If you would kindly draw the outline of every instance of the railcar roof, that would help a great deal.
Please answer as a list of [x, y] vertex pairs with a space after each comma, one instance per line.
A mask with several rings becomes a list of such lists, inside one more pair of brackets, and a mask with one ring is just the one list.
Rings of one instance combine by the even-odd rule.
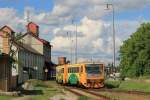
[[86, 62], [88, 63], [83, 63], [71, 64], [59, 65], [56, 67], [60, 67], [69, 66], [73, 65], [71, 66], [78, 66], [86, 64], [104, 64], [102, 63], [92, 63]]

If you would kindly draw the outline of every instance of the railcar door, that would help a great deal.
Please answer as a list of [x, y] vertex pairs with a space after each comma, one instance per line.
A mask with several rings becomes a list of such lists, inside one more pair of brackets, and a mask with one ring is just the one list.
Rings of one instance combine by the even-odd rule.
[[79, 71], [80, 80], [80, 84], [84, 85], [86, 82], [86, 77], [85, 68], [85, 64], [82, 64], [80, 67], [80, 73]]

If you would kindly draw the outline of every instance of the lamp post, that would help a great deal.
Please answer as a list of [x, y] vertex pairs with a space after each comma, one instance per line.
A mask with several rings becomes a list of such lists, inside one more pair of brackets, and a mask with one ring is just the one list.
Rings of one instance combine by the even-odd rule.
[[44, 71], [45, 71], [45, 79], [46, 81], [48, 77], [47, 73], [48, 75], [48, 69], [46, 67]]
[[115, 47], [115, 14], [114, 16], [115, 12], [114, 5], [112, 4], [106, 4], [107, 8], [108, 11], [110, 5], [112, 8], [112, 12], [113, 16], [112, 14], [113, 19], [112, 17], [113, 23], [113, 66], [114, 68], [116, 64], [115, 57], [116, 59], [115, 50], [116, 52]]
[[38, 78], [38, 67], [36, 66], [34, 66], [35, 74], [37, 80]]

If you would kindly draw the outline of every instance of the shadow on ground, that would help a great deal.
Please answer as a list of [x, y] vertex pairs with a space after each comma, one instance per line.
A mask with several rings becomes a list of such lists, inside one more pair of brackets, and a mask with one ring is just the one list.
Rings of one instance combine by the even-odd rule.
[[43, 95], [43, 91], [41, 90], [21, 90], [21, 94], [26, 95]]
[[43, 95], [43, 91], [41, 90], [29, 89], [31, 88], [25, 89], [21, 86], [24, 86], [22, 84], [18, 86], [20, 87], [17, 88], [17, 91], [20, 91], [20, 96], [25, 95]]

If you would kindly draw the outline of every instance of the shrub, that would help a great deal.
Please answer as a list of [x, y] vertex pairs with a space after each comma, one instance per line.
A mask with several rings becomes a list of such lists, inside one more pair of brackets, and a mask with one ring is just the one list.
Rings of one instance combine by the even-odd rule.
[[118, 88], [119, 87], [121, 82], [119, 81], [105, 81], [104, 83], [106, 88]]

